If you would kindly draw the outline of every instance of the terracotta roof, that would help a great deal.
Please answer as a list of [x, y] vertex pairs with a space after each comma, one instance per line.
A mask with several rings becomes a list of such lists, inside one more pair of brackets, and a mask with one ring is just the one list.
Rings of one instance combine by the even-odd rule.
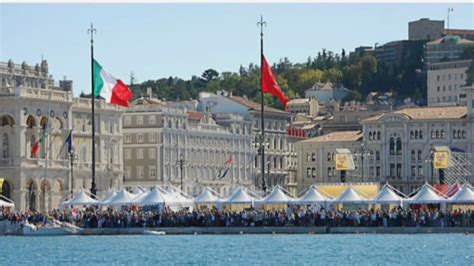
[[189, 119], [192, 119], [199, 120], [204, 117], [204, 114], [199, 112], [193, 111], [187, 111], [187, 115]]
[[301, 141], [301, 143], [311, 143], [324, 142], [345, 141], [356, 141], [361, 140], [363, 135], [362, 131], [358, 130], [356, 131], [344, 131], [334, 132], [324, 135]]
[[385, 116], [390, 115], [396, 114], [403, 115], [407, 116], [410, 120], [427, 120], [450, 119], [459, 119], [464, 118], [467, 114], [467, 110], [466, 106], [451, 106], [447, 107], [421, 107], [407, 108], [388, 113], [383, 114], [375, 116], [362, 120], [363, 121], [377, 121]]
[[[262, 109], [261, 108], [260, 104], [247, 99], [243, 97], [237, 96], [228, 96], [228, 98], [232, 100], [253, 110], [259, 111]], [[289, 114], [288, 112], [274, 108], [266, 106], [264, 106], [264, 111], [267, 112], [272, 112], [285, 114]]]

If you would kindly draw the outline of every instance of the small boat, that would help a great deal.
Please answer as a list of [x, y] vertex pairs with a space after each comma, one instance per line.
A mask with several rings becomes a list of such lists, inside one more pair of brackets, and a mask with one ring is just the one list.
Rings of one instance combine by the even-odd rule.
[[162, 231], [145, 230], [144, 230], [143, 233], [145, 235], [166, 235], [166, 232]]

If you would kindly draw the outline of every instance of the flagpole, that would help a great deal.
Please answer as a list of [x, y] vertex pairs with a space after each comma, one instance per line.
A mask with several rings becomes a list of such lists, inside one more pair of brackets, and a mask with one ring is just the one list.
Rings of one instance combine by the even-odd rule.
[[267, 25], [265, 21], [263, 21], [263, 17], [261, 14], [261, 18], [257, 25], [260, 26], [261, 31], [260, 34], [261, 39], [260, 40], [260, 61], [261, 75], [260, 79], [261, 93], [261, 128], [260, 145], [259, 152], [261, 156], [261, 169], [262, 185], [262, 189], [264, 193], [266, 193], [265, 174], [265, 150], [264, 143], [265, 139], [264, 120], [264, 104], [263, 81], [263, 27]]
[[94, 86], [95, 88], [94, 79], [94, 64], [93, 41], [93, 36], [95, 32], [96, 34], [96, 29], [94, 28], [92, 22], [91, 25], [90, 29], [88, 29], [88, 33], [90, 34], [91, 52], [91, 95], [92, 117], [92, 170], [92, 182], [90, 191], [94, 198], [96, 194], [95, 170], [96, 159], [95, 157], [96, 155], [95, 148], [95, 103]]

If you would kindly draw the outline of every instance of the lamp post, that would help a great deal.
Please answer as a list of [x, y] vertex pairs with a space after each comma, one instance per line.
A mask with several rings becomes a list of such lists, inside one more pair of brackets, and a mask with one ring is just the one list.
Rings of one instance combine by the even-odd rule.
[[182, 192], [183, 190], [183, 169], [186, 163], [183, 155], [182, 154], [178, 160], [177, 159], [176, 165], [178, 165], [180, 169], [180, 188]]
[[365, 143], [361, 143], [360, 146], [360, 153], [357, 153], [354, 155], [359, 156], [360, 154], [361, 160], [361, 178], [363, 183], [364, 181], [364, 158], [366, 155], [368, 156], [372, 155], [369, 153], [365, 154], [365, 153], [367, 150], [367, 149], [364, 144]]
[[75, 153], [74, 148], [71, 148], [69, 153], [70, 165], [70, 180], [71, 184], [70, 188], [71, 198], [73, 197], [74, 181], [73, 171], [74, 165], [74, 161], [76, 158], [76, 157]]

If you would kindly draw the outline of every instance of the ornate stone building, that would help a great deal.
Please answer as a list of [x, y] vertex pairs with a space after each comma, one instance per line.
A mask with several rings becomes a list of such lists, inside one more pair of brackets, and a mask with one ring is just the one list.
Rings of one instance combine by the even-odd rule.
[[[55, 87], [53, 78], [48, 74], [48, 66], [46, 60], [32, 68], [25, 63], [17, 65], [10, 61], [6, 63], [0, 63], [0, 76], [1, 80], [0, 95], [0, 135], [2, 140], [0, 144], [0, 178], [3, 178], [2, 194], [12, 199], [17, 209], [23, 210], [28, 208], [43, 211], [57, 208], [60, 201], [69, 195], [71, 190], [90, 189], [91, 183], [91, 103], [89, 99], [74, 98], [72, 92], [72, 82], [61, 81], [61, 87]], [[97, 175], [96, 182], [99, 195], [111, 187], [117, 187], [121, 185], [123, 173], [122, 168], [121, 110], [102, 101], [97, 101], [96, 107], [97, 165]], [[74, 169], [74, 177], [71, 182], [70, 159], [64, 144], [71, 129], [73, 129], [73, 144], [75, 152]], [[31, 152], [34, 144], [39, 141], [47, 128], [49, 133], [41, 143], [39, 152], [36, 156]]]
[[[292, 164], [296, 159], [296, 154], [293, 147], [295, 138], [288, 138], [287, 133], [287, 128], [291, 118], [291, 113], [273, 108], [265, 106], [264, 110], [265, 122], [265, 149], [266, 169], [265, 180], [267, 188], [271, 188], [277, 185], [289, 188], [295, 188], [294, 177], [290, 176], [288, 170]], [[253, 140], [252, 144], [254, 155], [253, 165], [254, 173], [252, 174], [253, 180], [253, 184], [256, 190], [262, 190], [261, 165], [261, 157], [258, 153], [259, 143], [259, 137], [261, 133], [260, 104], [251, 101], [244, 97], [234, 96], [225, 92], [219, 92], [218, 94], [204, 93], [200, 93], [200, 102], [198, 106], [198, 110], [208, 110], [214, 114], [240, 114], [247, 120], [252, 121], [252, 129], [251, 133]]]
[[184, 107], [171, 107], [160, 104], [152, 99], [147, 99], [129, 109], [123, 116], [124, 138], [124, 145], [125, 185], [142, 185], [171, 184], [178, 187], [182, 186], [183, 191], [191, 195], [198, 195], [204, 187], [208, 186], [227, 196], [237, 183], [251, 188], [252, 180], [252, 167], [253, 155], [251, 127], [251, 122], [238, 114], [214, 114], [197, 112], [188, 110]]

